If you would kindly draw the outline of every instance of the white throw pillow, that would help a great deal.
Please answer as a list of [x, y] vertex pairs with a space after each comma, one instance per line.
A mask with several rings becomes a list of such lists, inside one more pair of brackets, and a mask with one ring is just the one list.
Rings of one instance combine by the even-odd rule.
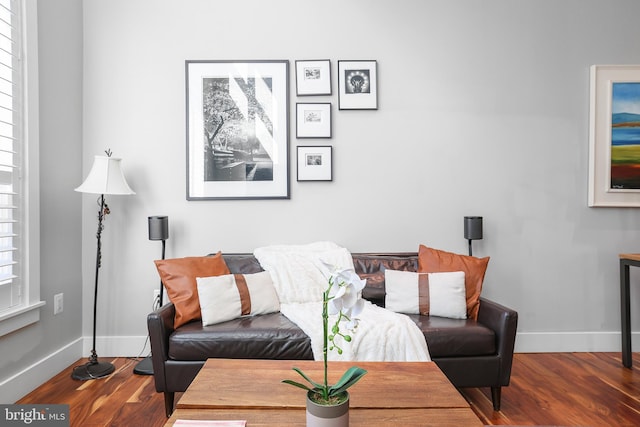
[[406, 271], [387, 270], [385, 272], [385, 284], [386, 292], [385, 307], [390, 310], [401, 313], [412, 314], [418, 314], [463, 319], [467, 319], [466, 306], [465, 273], [461, 271], [436, 273], [421, 273]]
[[213, 277], [196, 278], [199, 299], [200, 303], [203, 326], [219, 323], [248, 315], [266, 314], [280, 311], [280, 304], [269, 272], [264, 272], [252, 274], [232, 274]]

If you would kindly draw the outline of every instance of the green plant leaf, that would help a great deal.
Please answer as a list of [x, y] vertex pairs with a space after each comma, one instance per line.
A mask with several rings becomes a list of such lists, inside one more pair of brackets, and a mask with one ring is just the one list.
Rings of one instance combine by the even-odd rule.
[[353, 366], [346, 371], [338, 382], [334, 385], [329, 388], [329, 395], [332, 396], [340, 393], [346, 390], [360, 380], [367, 372], [367, 371], [363, 369], [356, 366]]
[[313, 389], [306, 385], [292, 380], [282, 380], [283, 383], [289, 384], [299, 388], [304, 389], [308, 391], [312, 391]]
[[314, 386], [315, 389], [323, 389], [324, 387], [323, 385], [316, 382], [311, 379], [305, 374], [303, 372], [301, 369], [294, 367], [295, 368], [291, 368], [307, 381]]

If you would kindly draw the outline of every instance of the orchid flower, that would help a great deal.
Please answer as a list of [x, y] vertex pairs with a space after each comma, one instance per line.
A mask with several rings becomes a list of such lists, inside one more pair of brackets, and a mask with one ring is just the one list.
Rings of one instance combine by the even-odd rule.
[[[341, 311], [344, 312], [349, 311], [352, 315], [356, 316], [361, 313], [364, 306], [364, 302], [360, 297], [360, 293], [366, 284], [366, 280], [362, 280], [353, 270], [344, 270], [340, 274], [332, 275], [332, 281], [333, 285], [329, 291], [329, 314], [337, 314]], [[343, 273], [346, 271], [354, 272], [355, 277]]]
[[353, 269], [343, 269], [341, 270], [334, 270], [329, 277], [329, 315], [336, 315], [340, 313], [351, 321], [361, 313], [364, 307], [364, 301], [360, 298], [361, 292], [364, 288], [366, 284], [366, 280], [361, 279]]
[[[341, 337], [346, 343], [351, 341], [351, 336], [340, 332], [341, 322], [350, 331], [354, 331], [358, 324], [358, 317], [362, 312], [365, 305], [361, 297], [361, 292], [366, 284], [366, 280], [361, 279], [353, 269], [339, 269], [325, 262], [322, 262], [324, 268], [320, 268], [328, 279], [328, 287], [323, 294], [323, 320], [324, 342], [323, 348], [324, 368], [324, 384], [316, 383], [309, 378], [298, 368], [293, 369], [313, 386], [313, 388], [292, 380], [284, 380], [283, 382], [317, 393], [326, 401], [332, 396], [339, 395], [365, 375], [366, 371], [355, 366], [349, 369], [335, 386], [328, 386], [328, 375], [327, 350], [335, 350], [342, 355], [342, 348], [335, 343], [335, 337]], [[329, 315], [338, 316], [331, 329], [327, 328]], [[332, 347], [327, 347], [330, 341]]]
[[353, 269], [338, 269], [328, 264], [323, 262], [324, 267], [330, 272], [328, 280], [329, 287], [325, 293], [327, 301], [327, 310], [329, 315], [338, 316], [331, 330], [331, 335], [327, 336], [331, 344], [330, 350], [336, 350], [338, 354], [342, 354], [342, 349], [335, 341], [336, 337], [340, 337], [347, 342], [351, 342], [351, 336], [341, 332], [339, 327], [344, 326], [348, 331], [353, 332], [358, 325], [358, 318], [364, 307], [364, 302], [361, 298], [361, 292], [366, 284], [366, 280], [361, 279]]

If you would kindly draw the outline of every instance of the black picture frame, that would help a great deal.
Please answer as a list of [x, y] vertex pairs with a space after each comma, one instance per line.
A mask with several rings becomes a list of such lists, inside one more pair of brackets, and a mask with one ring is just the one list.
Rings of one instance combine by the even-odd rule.
[[377, 110], [378, 106], [378, 92], [377, 61], [373, 60], [338, 60], [338, 106], [339, 110]]
[[244, 199], [289, 199], [289, 60], [186, 60], [185, 64], [186, 86], [187, 200]]
[[329, 145], [320, 145], [316, 146], [297, 146], [297, 181], [333, 181], [332, 149], [333, 147]]
[[296, 103], [296, 137], [300, 139], [309, 138], [332, 138], [331, 114], [332, 104], [328, 103]]
[[329, 59], [323, 60], [295, 60], [296, 76], [296, 96], [309, 96], [332, 95], [331, 67], [331, 63]]

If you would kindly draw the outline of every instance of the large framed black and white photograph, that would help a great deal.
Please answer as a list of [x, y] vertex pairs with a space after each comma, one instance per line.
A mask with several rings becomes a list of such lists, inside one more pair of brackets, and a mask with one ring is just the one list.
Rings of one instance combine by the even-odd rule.
[[187, 200], [227, 199], [266, 199], [289, 198], [289, 127], [288, 122], [289, 110], [289, 60], [264, 61], [186, 60], [187, 179]]
[[296, 73], [296, 94], [299, 96], [328, 95], [332, 95], [331, 84], [331, 71], [330, 60], [299, 60], [295, 61]]
[[332, 181], [332, 146], [297, 146], [297, 181]]
[[359, 60], [352, 61], [338, 60], [338, 106], [339, 110], [350, 110], [377, 109], [377, 63], [374, 59], [369, 61]]
[[331, 103], [296, 103], [296, 138], [331, 138]]

